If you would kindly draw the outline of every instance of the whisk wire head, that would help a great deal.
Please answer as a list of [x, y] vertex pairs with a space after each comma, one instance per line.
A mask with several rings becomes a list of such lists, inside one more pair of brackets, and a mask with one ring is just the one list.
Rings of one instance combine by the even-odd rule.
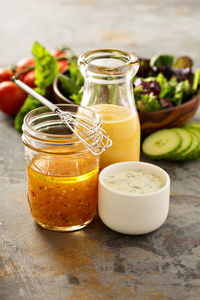
[[[57, 106], [44, 97], [24, 83], [13, 75], [12, 79], [15, 83], [18, 86], [36, 99], [41, 103], [46, 106], [52, 111], [58, 114], [63, 123], [67, 125], [68, 127], [85, 146], [91, 153], [95, 155], [99, 155], [106, 151], [108, 147], [112, 146], [112, 142], [108, 135], [106, 131], [101, 128], [100, 125], [96, 125], [87, 118], [80, 114], [79, 108], [84, 108], [79, 105], [78, 112], [79, 113], [75, 113], [67, 111], [63, 111]], [[88, 144], [87, 140], [90, 141], [92, 142]], [[80, 134], [86, 138], [85, 140]]]
[[106, 131], [103, 129], [98, 125], [96, 125], [87, 118], [76, 113], [74, 114], [71, 112], [62, 111], [58, 108], [57, 110], [56, 108], [56, 113], [58, 114], [61, 119], [78, 138], [93, 155], [99, 155], [106, 151], [108, 147], [112, 146], [112, 141], [109, 137]]

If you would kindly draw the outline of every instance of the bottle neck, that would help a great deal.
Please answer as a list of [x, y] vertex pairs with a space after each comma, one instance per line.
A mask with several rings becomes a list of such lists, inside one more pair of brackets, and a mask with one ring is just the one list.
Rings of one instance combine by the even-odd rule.
[[87, 75], [85, 78], [84, 91], [81, 105], [86, 106], [91, 106], [99, 104], [109, 104], [118, 105], [130, 108], [131, 110], [135, 111], [135, 104], [133, 92], [132, 78], [126, 78], [123, 80], [110, 80], [105, 78], [102, 80], [97, 80], [91, 76], [87, 77]]

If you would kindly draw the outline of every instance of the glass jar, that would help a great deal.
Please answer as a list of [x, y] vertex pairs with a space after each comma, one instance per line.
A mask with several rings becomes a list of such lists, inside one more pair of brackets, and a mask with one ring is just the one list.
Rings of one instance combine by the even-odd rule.
[[[26, 115], [23, 126], [23, 134], [22, 139], [25, 146], [25, 158], [27, 170], [28, 190], [28, 198], [32, 216], [39, 225], [47, 229], [58, 231], [71, 231], [81, 229], [91, 222], [95, 215], [97, 202], [97, 189], [99, 165], [99, 158], [91, 153], [70, 130], [66, 125], [64, 125], [57, 115], [45, 107], [39, 107]], [[77, 115], [81, 109], [81, 116], [88, 118], [96, 125], [101, 126], [101, 121], [97, 113], [91, 109], [79, 107], [75, 105], [63, 104], [65, 105], [58, 105], [62, 110], [72, 112]]]
[[87, 52], [81, 55], [80, 56], [78, 62], [80, 70], [85, 79], [83, 97], [81, 105], [84, 106], [89, 106], [96, 110], [101, 116], [103, 127], [107, 132], [112, 142], [112, 146], [100, 156], [100, 169], [110, 164], [123, 161], [138, 161], [140, 154], [140, 125], [134, 99], [132, 79], [139, 69], [139, 63], [138, 59], [134, 54], [119, 50], [109, 49], [101, 49]]

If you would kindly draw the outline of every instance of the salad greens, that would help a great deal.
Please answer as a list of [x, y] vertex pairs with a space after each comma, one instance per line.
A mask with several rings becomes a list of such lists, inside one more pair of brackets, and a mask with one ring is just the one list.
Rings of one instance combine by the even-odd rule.
[[150, 60], [150, 65], [151, 67], [155, 67], [170, 66], [174, 68], [184, 69], [187, 68], [192, 69], [193, 64], [193, 60], [190, 57], [186, 56], [182, 56], [178, 57], [175, 61], [175, 59], [174, 55], [170, 54], [156, 54], [158, 55], [154, 55]]
[[[186, 73], [184, 69], [172, 68], [168, 66], [156, 67], [154, 75], [149, 62], [149, 76], [145, 77], [139, 77], [133, 82], [134, 88], [134, 94], [137, 108], [139, 112], [150, 112], [174, 106], [177, 106], [187, 101], [193, 97], [197, 92], [200, 81], [200, 69], [197, 69], [193, 77], [193, 79], [191, 82], [191, 72]], [[189, 57], [183, 57], [179, 59], [179, 63], [190, 63]], [[148, 68], [146, 61], [141, 68], [145, 67], [146, 72]], [[167, 75], [165, 74], [167, 69]], [[142, 74], [143, 76], [143, 69]]]
[[[48, 88], [53, 82], [58, 73], [59, 68], [58, 67], [58, 63], [54, 57], [40, 44], [36, 41], [33, 46], [32, 49], [32, 53], [34, 57], [35, 61], [35, 72], [37, 88], [35, 88], [36, 91], [42, 95], [48, 97], [48, 92], [49, 94]], [[21, 132], [22, 128], [23, 120], [26, 114], [33, 109], [37, 108], [37, 107], [41, 106], [41, 103], [29, 95], [18, 113], [15, 118], [15, 127], [17, 131]]]
[[192, 59], [190, 57], [186, 56], [181, 56], [180, 58], [179, 56], [173, 64], [173, 67], [176, 68], [188, 68], [192, 69], [193, 63]]
[[150, 112], [173, 106], [177, 106], [190, 99], [191, 99], [195, 92], [190, 86], [190, 84], [188, 80], [178, 82], [174, 76], [168, 81], [161, 72], [157, 76], [137, 79], [134, 84], [135, 85], [134, 94], [137, 107], [140, 112], [147, 111], [145, 112]]
[[[139, 112], [148, 112], [157, 111], [166, 108], [180, 105], [192, 98], [197, 91], [200, 79], [200, 70], [197, 70], [194, 76], [191, 70], [193, 63], [190, 57], [185, 56], [175, 59], [174, 55], [168, 54], [155, 55], [151, 60], [143, 59], [140, 60], [140, 68], [138, 74], [133, 78], [134, 94], [137, 108]], [[60, 75], [61, 88], [64, 95], [75, 101], [75, 103], [80, 104], [82, 97], [82, 92], [83, 78], [78, 68], [77, 64], [74, 60], [68, 70], [67, 75]], [[108, 86], [109, 90], [110, 98], [111, 103], [115, 103], [115, 100], [118, 95], [114, 85]]]
[[193, 87], [192, 85], [193, 90], [197, 91], [199, 83], [200, 83], [200, 69], [197, 69], [194, 76], [193, 83]]
[[162, 109], [161, 104], [158, 100], [156, 96], [152, 93], [148, 94], [142, 94], [142, 88], [141, 90], [139, 86], [138, 90], [136, 87], [134, 94], [135, 95], [135, 99], [137, 99], [137, 108], [139, 111], [143, 111], [145, 110], [147, 112], [156, 111]]
[[62, 91], [64, 95], [68, 97], [72, 100], [77, 104], [80, 104], [82, 99], [82, 93], [83, 95], [82, 88], [82, 87], [84, 83], [84, 79], [79, 70], [78, 67], [77, 63], [75, 61], [71, 61], [70, 64], [68, 71], [69, 72], [65, 75], [60, 74], [59, 76], [61, 84]]

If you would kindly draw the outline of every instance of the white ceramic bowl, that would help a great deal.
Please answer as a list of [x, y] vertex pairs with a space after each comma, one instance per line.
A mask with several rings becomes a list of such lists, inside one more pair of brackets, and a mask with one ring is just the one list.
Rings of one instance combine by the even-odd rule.
[[[98, 211], [100, 217], [104, 224], [108, 226], [111, 229], [121, 233], [130, 234], [143, 234], [151, 232], [159, 228], [165, 221], [167, 217], [169, 209], [170, 187], [170, 179], [168, 174], [164, 170], [157, 166], [152, 164], [141, 162], [131, 162], [122, 162], [111, 165], [105, 168], [100, 172], [99, 179]], [[106, 185], [104, 178], [109, 175], [113, 175], [118, 171], [133, 170], [137, 170], [137, 169], [151, 172], [159, 176], [163, 180], [164, 184], [162, 188], [154, 192], [146, 194], [137, 194], [121, 192], [115, 190]]]

